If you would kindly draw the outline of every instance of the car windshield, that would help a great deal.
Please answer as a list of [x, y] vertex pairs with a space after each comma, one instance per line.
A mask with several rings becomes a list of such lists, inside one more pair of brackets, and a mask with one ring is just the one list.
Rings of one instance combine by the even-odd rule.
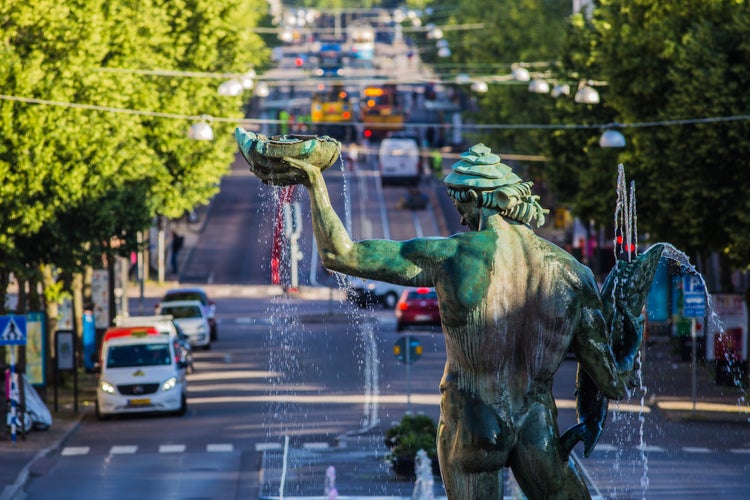
[[166, 305], [162, 307], [162, 314], [171, 315], [174, 319], [193, 318], [198, 318], [202, 317], [201, 311], [198, 306], [170, 306]]
[[408, 293], [407, 300], [437, 300], [437, 295], [435, 291], [431, 291], [426, 293], [421, 293], [417, 291], [412, 291]]
[[107, 361], [107, 368], [113, 368], [149, 366], [169, 365], [171, 362], [169, 344], [147, 344], [115, 345], [109, 347]]
[[164, 297], [163, 301], [167, 302], [168, 301], [197, 300], [203, 303], [207, 303], [201, 293], [197, 292], [187, 291], [182, 292], [173, 292], [169, 293]]

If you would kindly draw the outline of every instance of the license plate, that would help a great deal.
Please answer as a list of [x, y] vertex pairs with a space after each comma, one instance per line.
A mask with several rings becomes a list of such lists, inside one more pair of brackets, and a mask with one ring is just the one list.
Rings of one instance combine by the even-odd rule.
[[151, 403], [150, 399], [145, 398], [143, 399], [132, 399], [128, 401], [129, 406], [139, 406], [150, 405]]
[[429, 315], [415, 315], [415, 320], [418, 321], [426, 321], [431, 320], [431, 316]]

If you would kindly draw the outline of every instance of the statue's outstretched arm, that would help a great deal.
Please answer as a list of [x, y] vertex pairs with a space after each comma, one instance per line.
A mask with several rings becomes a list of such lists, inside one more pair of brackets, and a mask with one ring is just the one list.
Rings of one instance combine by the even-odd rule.
[[284, 158], [284, 161], [293, 167], [304, 171], [306, 175], [303, 183], [307, 188], [310, 196], [313, 230], [323, 265], [329, 269], [346, 274], [406, 285], [421, 286], [430, 286], [434, 285], [427, 277], [433, 273], [424, 273], [423, 264], [417, 264], [411, 249], [420, 245], [413, 240], [405, 242], [377, 239], [353, 241], [346, 230], [344, 225], [332, 206], [324, 179], [320, 169], [306, 162], [291, 158]]

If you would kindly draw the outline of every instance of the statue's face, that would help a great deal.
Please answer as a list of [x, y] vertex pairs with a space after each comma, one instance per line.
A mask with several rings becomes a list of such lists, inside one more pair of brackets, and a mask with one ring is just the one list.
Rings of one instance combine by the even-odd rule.
[[476, 202], [473, 201], [461, 202], [454, 200], [454, 204], [461, 216], [461, 224], [467, 226], [472, 230], [476, 231], [479, 227], [481, 208], [477, 206]]

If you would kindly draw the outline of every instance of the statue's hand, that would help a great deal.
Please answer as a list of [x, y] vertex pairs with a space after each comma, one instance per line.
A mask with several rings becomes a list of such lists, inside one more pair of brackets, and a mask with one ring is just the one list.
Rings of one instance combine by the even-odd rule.
[[286, 176], [308, 187], [310, 186], [315, 175], [320, 175], [321, 169], [310, 163], [290, 157], [285, 157], [281, 160], [291, 168], [283, 174], [276, 174]]

